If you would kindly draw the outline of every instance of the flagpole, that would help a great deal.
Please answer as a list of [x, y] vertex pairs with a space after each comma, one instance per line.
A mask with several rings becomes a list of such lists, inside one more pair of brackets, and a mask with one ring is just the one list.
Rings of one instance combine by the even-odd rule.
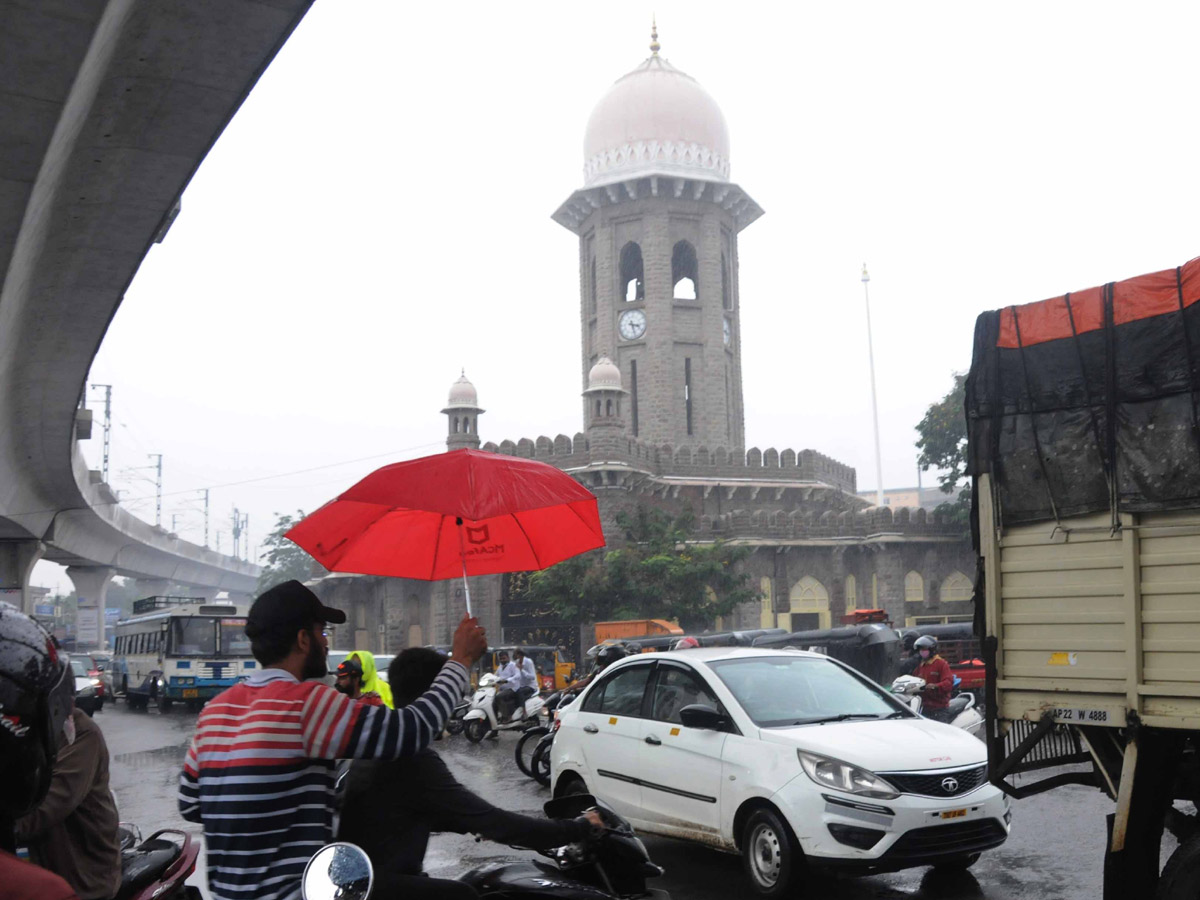
[[465, 559], [465, 548], [463, 532], [463, 521], [461, 517], [456, 517], [458, 528], [460, 547], [460, 558], [462, 566], [464, 589], [466, 604], [466, 612], [468, 617], [472, 616], [469, 586], [467, 575], [467, 569]]
[[870, 279], [867, 268], [864, 261], [861, 278], [864, 288], [864, 296], [866, 307], [866, 315], [868, 339], [868, 350], [874, 434], [875, 456], [877, 480], [877, 506], [884, 506], [884, 496], [882, 476], [880, 443], [877, 402], [875, 371], [873, 355], [873, 345], [870, 313], [868, 284]]

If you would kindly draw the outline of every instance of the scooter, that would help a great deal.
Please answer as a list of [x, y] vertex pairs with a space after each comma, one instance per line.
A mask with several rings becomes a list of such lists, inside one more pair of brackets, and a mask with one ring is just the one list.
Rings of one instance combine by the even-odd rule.
[[117, 896], [127, 900], [203, 900], [199, 889], [184, 883], [194, 873], [200, 847], [187, 832], [175, 829], [160, 829], [143, 842], [140, 832], [135, 825], [120, 823], [118, 833], [121, 852], [122, 879]]
[[551, 727], [530, 728], [518, 741], [515, 751], [516, 762], [522, 772], [547, 788], [550, 784], [550, 753], [554, 737], [560, 726], [559, 712], [566, 709], [577, 697], [577, 692], [563, 695], [555, 705]]
[[[589, 794], [578, 794], [551, 800], [543, 808], [549, 818], [572, 818], [594, 808], [603, 820], [607, 830], [594, 839], [539, 853], [552, 862], [535, 861], [489, 865], [471, 870], [459, 879], [485, 897], [524, 898], [545, 898], [549, 900], [618, 900], [635, 897], [647, 900], [671, 900], [668, 891], [646, 888], [647, 879], [662, 875], [663, 869], [651, 861], [644, 845], [627, 821]], [[302, 879], [303, 900], [337, 900], [341, 898], [367, 898], [375, 876], [365, 852], [353, 844], [337, 843], [324, 846], [309, 862]]]
[[464, 732], [468, 740], [478, 744], [490, 731], [511, 730], [522, 730], [537, 724], [545, 701], [535, 694], [527, 699], [523, 705], [519, 706], [507, 721], [500, 722], [493, 707], [501, 682], [493, 673], [487, 673], [481, 679], [471, 701], [471, 709], [464, 715]]
[[[952, 698], [948, 706], [946, 721], [953, 726], [963, 729], [974, 736], [982, 739], [984, 719], [976, 705], [974, 694], [963, 692]], [[892, 693], [905, 698], [910, 708], [920, 714], [922, 703], [920, 692], [926, 683], [925, 679], [910, 675], [902, 675], [895, 679], [891, 688]]]

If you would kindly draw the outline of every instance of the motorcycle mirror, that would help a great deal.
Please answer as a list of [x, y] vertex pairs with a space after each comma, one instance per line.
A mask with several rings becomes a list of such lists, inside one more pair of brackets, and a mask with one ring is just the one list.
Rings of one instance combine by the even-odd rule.
[[366, 853], [358, 846], [345, 842], [337, 842], [322, 847], [309, 861], [302, 876], [301, 893], [304, 900], [367, 900], [373, 881], [373, 869]]
[[596, 805], [596, 798], [590, 794], [571, 794], [562, 797], [556, 798], [545, 803], [543, 809], [546, 817], [554, 819], [574, 818]]

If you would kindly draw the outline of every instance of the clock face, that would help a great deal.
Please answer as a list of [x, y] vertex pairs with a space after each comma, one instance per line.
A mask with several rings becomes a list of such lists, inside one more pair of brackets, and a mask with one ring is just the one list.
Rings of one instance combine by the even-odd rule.
[[619, 332], [621, 337], [626, 340], [635, 340], [641, 338], [645, 333], [647, 321], [645, 312], [640, 309], [623, 311], [619, 319]]
[[731, 345], [732, 337], [732, 329], [731, 324], [728, 318], [725, 318], [723, 322], [723, 333], [724, 343], [727, 347]]

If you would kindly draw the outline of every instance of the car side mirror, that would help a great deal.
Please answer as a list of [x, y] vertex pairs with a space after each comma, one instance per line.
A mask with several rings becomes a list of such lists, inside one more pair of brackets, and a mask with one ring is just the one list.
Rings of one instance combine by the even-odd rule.
[[700, 704], [693, 704], [684, 707], [679, 711], [680, 721], [685, 727], [719, 731], [724, 731], [728, 729], [730, 722], [729, 717], [708, 706]]

